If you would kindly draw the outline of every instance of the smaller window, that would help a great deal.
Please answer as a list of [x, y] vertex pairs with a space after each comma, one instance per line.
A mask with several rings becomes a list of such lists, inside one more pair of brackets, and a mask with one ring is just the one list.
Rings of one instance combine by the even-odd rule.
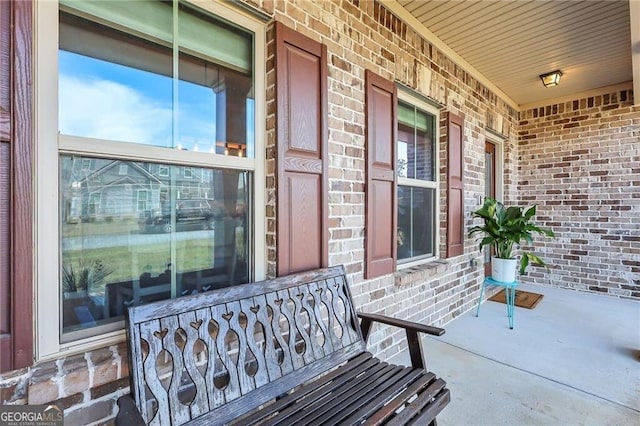
[[119, 166], [119, 170], [118, 174], [121, 175], [127, 175], [127, 171], [128, 167], [126, 164], [122, 164]]
[[436, 257], [438, 231], [437, 200], [438, 175], [437, 170], [437, 110], [429, 105], [403, 92], [399, 92], [398, 108], [397, 173], [398, 178], [397, 211], [398, 219], [397, 242], [397, 257], [400, 264]]
[[185, 167], [183, 170], [183, 174], [184, 178], [191, 179], [192, 177], [192, 169], [188, 167]]
[[89, 219], [95, 219], [98, 214], [100, 214], [101, 192], [94, 192], [89, 194], [86, 212]]
[[138, 190], [137, 193], [137, 209], [139, 213], [148, 209], [147, 204], [148, 201], [150, 201], [150, 195], [149, 191], [142, 189], [144, 190]]
[[159, 171], [158, 173], [160, 177], [168, 177], [169, 175], [169, 166], [159, 165]]

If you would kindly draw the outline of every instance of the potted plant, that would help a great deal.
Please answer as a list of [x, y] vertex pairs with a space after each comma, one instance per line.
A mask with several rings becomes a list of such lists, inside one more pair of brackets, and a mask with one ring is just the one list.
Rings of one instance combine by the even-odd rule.
[[113, 273], [113, 270], [105, 266], [101, 260], [97, 259], [88, 259], [80, 258], [77, 262], [76, 267], [71, 261], [63, 262], [62, 269], [62, 278], [63, 290], [66, 297], [72, 297], [73, 294], [83, 297], [96, 288], [102, 286], [104, 281], [109, 275]]
[[[504, 282], [515, 282], [517, 261], [514, 256], [513, 251], [523, 240], [530, 245], [533, 241], [533, 234], [535, 233], [552, 237], [556, 237], [552, 230], [538, 227], [532, 220], [536, 213], [536, 204], [524, 210], [516, 206], [506, 207], [501, 203], [490, 197], [486, 197], [483, 206], [473, 213], [473, 217], [483, 218], [484, 224], [480, 226], [473, 226], [469, 232], [469, 237], [480, 233], [483, 237], [478, 247], [481, 251], [486, 245], [493, 249], [492, 268], [492, 278], [497, 281]], [[529, 263], [547, 267], [546, 263], [539, 257], [529, 252], [522, 252], [521, 256], [519, 273], [524, 274]]]

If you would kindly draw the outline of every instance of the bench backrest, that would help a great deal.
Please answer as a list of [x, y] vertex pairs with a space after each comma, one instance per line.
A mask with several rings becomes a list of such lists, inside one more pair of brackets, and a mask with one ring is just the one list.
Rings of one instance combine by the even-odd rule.
[[[168, 424], [179, 425], [210, 411], [220, 411], [219, 421], [225, 417], [233, 418], [274, 398], [286, 391], [340, 364], [365, 349], [343, 268], [333, 267], [199, 294], [130, 308], [127, 321], [132, 391], [140, 412], [147, 423], [157, 425]], [[259, 387], [261, 392], [251, 392]]]

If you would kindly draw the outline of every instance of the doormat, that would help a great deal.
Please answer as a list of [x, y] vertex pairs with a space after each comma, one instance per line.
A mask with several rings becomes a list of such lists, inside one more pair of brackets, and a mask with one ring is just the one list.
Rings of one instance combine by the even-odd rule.
[[[519, 290], [516, 290], [515, 301], [515, 306], [532, 309], [542, 300], [543, 296], [542, 294], [533, 293]], [[488, 300], [506, 304], [506, 296], [504, 288], [498, 293]]]

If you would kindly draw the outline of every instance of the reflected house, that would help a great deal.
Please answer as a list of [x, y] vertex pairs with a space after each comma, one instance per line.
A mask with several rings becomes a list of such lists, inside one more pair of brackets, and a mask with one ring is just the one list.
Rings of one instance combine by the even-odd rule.
[[63, 213], [67, 223], [74, 223], [80, 221], [112, 220], [116, 218], [121, 219], [137, 219], [140, 212], [152, 208], [160, 208], [160, 198], [163, 182], [155, 176], [136, 163], [115, 160], [66, 158], [66, 161], [71, 161], [70, 173], [72, 174], [71, 187], [65, 188], [68, 193]]
[[66, 157], [63, 161], [71, 163], [62, 167], [72, 174], [67, 181], [71, 183], [63, 190], [66, 202], [62, 205], [62, 215], [67, 223], [102, 221], [111, 221], [115, 218], [120, 219], [138, 219], [142, 213], [149, 210], [160, 209], [170, 202], [169, 188], [175, 187], [176, 199], [193, 198], [207, 199], [215, 191], [211, 184], [211, 170], [188, 167], [171, 167], [159, 164], [143, 163], [106, 159]]

